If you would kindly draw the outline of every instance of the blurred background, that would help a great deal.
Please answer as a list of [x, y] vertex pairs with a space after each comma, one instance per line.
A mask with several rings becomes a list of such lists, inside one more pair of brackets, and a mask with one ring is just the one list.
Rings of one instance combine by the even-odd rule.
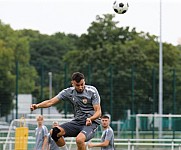
[[[76, 71], [84, 72], [86, 79], [86, 83], [96, 87], [101, 97], [101, 105], [103, 113], [111, 115], [111, 126], [114, 130], [116, 139], [160, 139], [180, 139], [181, 119], [179, 107], [181, 103], [181, 44], [164, 40], [162, 43], [163, 57], [163, 103], [162, 107], [164, 116], [155, 116], [159, 113], [159, 65], [160, 35], [138, 30], [138, 28], [122, 24], [120, 17], [115, 14], [110, 13], [106, 13], [102, 15], [96, 15], [94, 20], [90, 24], [86, 32], [79, 34], [62, 32], [58, 31], [52, 34], [47, 34], [31, 28], [17, 29], [12, 28], [10, 24], [4, 23], [2, 19], [0, 22], [0, 115], [0, 137], [1, 149], [3, 149], [3, 145], [7, 138], [9, 128], [13, 134], [15, 128], [19, 126], [19, 123], [15, 124], [16, 120], [23, 116], [28, 119], [34, 119], [38, 113], [45, 116], [47, 120], [47, 125], [49, 125], [52, 119], [60, 118], [71, 119], [73, 116], [73, 111], [71, 105], [67, 102], [63, 102], [53, 107], [45, 109], [41, 109], [31, 112], [29, 106], [33, 103], [37, 103], [50, 98], [58, 94], [64, 88], [71, 86], [71, 74]], [[30, 121], [27, 125], [33, 134], [33, 128], [37, 125]], [[101, 129], [100, 127], [95, 138], [100, 138], [101, 134]], [[163, 132], [160, 138], [160, 125]], [[176, 32], [179, 33], [178, 29], [172, 27]], [[151, 25], [157, 26], [153, 20]], [[161, 126], [159, 122], [162, 117]], [[83, 24], [79, 22], [80, 27]], [[139, 114], [147, 114], [142, 116]], [[69, 23], [73, 26], [73, 23]], [[164, 35], [168, 32], [164, 32]]]

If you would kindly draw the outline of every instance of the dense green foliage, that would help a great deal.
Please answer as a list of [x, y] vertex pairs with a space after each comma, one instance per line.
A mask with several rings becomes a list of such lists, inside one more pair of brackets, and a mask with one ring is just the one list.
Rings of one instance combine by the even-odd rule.
[[[28, 30], [26, 29], [17, 31], [12, 29], [11, 27], [0, 22], [0, 78], [0, 108], [6, 106], [7, 110], [1, 112], [1, 116], [7, 114], [13, 107], [13, 100], [15, 92], [16, 66], [16, 62], [18, 62], [19, 83], [18, 90], [19, 93], [32, 93], [37, 102], [49, 98], [48, 87], [49, 80], [48, 77], [48, 72], [53, 72], [53, 95], [57, 94], [61, 89], [70, 85], [70, 76], [73, 71], [81, 71], [86, 74], [87, 83], [94, 85], [98, 88], [102, 99], [102, 106], [103, 112], [111, 113], [114, 120], [120, 119], [126, 109], [131, 109], [133, 113], [152, 113], [153, 109], [152, 107], [153, 103], [149, 99], [155, 96], [154, 107], [155, 113], [158, 109], [158, 78], [159, 56], [159, 45], [157, 36], [142, 32], [137, 32], [135, 28], [125, 27], [119, 27], [119, 22], [114, 21], [114, 15], [110, 14], [106, 14], [102, 16], [96, 16], [96, 20], [92, 22], [86, 33], [79, 36], [72, 34], [67, 34], [58, 32], [53, 35], [40, 34], [39, 31]], [[173, 70], [175, 69], [177, 73], [176, 79], [177, 81], [177, 93], [181, 90], [181, 86], [179, 84], [181, 80], [179, 68], [181, 64], [181, 50], [180, 46], [174, 46], [168, 43], [163, 43], [163, 55], [164, 79], [165, 83], [164, 90], [166, 93], [164, 96], [164, 113], [169, 113], [173, 106], [173, 88]], [[64, 105], [57, 106], [60, 111], [72, 111], [65, 102]], [[155, 90], [153, 87], [154, 67], [156, 76], [154, 80], [156, 83]], [[178, 104], [180, 104], [181, 95], [177, 94], [176, 98]], [[173, 114], [177, 111], [171, 111]], [[181, 112], [179, 109], [177, 113]]]

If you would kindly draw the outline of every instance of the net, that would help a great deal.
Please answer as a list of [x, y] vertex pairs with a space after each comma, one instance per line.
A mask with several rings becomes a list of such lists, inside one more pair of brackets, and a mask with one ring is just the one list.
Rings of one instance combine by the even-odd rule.
[[135, 118], [135, 122], [136, 124], [135, 128], [136, 134], [136, 139], [144, 138], [148, 139], [152, 138], [153, 139], [180, 139], [181, 137], [181, 115], [177, 115], [167, 114], [169, 115], [164, 114], [160, 115], [161, 114], [138, 114], [134, 116], [131, 117]]

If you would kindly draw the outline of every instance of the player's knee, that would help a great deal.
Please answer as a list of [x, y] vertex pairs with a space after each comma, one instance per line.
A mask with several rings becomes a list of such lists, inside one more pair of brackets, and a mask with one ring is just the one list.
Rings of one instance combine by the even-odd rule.
[[77, 136], [76, 139], [76, 143], [79, 144], [83, 144], [85, 141], [85, 137], [81, 136]]
[[60, 137], [59, 135], [59, 137], [56, 135], [62, 131], [58, 128], [56, 127], [54, 127], [51, 132], [51, 136], [54, 141], [57, 142]]

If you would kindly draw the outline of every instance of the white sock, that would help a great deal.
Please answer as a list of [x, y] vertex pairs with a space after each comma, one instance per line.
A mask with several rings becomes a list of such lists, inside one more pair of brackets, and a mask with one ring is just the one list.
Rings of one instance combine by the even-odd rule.
[[66, 144], [64, 146], [60, 147], [60, 150], [68, 150], [68, 148]]

